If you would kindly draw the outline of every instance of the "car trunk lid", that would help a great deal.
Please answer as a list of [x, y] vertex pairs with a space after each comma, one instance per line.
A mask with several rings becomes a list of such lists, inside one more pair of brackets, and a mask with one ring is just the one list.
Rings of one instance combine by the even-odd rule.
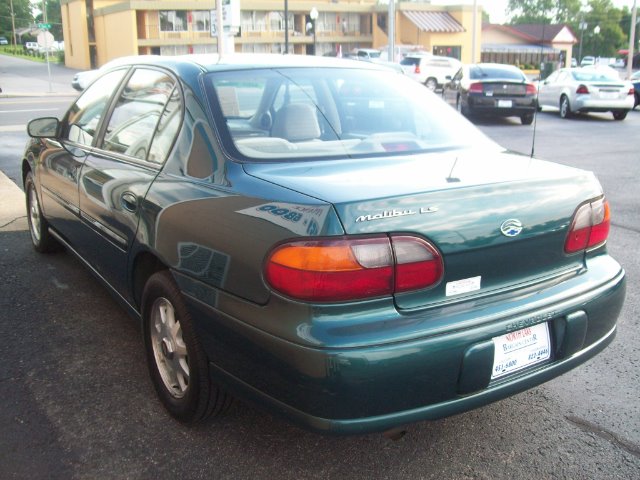
[[600, 185], [591, 173], [514, 154], [491, 149], [482, 151], [460, 150], [405, 157], [282, 164], [245, 164], [247, 172], [257, 177], [332, 203], [348, 234], [411, 233], [428, 239], [441, 251], [445, 266], [444, 281], [429, 290], [396, 295], [396, 303], [399, 309], [417, 308], [470, 296], [511, 289], [580, 269], [583, 265], [583, 255], [565, 255], [564, 243], [573, 214], [581, 202], [601, 195]]

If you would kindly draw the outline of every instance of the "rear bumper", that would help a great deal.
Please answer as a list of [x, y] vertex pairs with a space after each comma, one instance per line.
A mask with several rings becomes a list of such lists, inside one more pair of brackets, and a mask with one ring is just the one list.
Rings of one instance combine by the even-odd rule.
[[535, 98], [531, 97], [525, 98], [503, 98], [469, 95], [468, 100], [468, 109], [471, 114], [501, 116], [521, 116], [534, 113], [536, 109], [536, 103]]
[[[545, 301], [544, 295], [528, 295], [527, 304], [517, 309], [499, 305], [468, 305], [477, 320], [468, 329], [470, 311], [460, 307], [443, 312], [445, 323], [451, 326], [448, 332], [404, 341], [349, 348], [319, 348], [296, 344], [257, 329], [187, 296], [203, 344], [211, 360], [211, 372], [215, 379], [241, 398], [249, 399], [306, 427], [328, 433], [352, 434], [386, 430], [406, 424], [449, 416], [481, 406], [536, 386], [562, 374], [591, 358], [607, 346], [615, 336], [617, 318], [625, 296], [625, 272], [617, 266], [617, 271], [605, 281], [587, 273], [566, 282], [565, 295], [555, 296], [552, 302]], [[493, 361], [493, 337], [546, 321], [550, 326], [552, 355], [550, 360], [496, 380], [490, 380]], [[611, 263], [598, 270], [613, 271], [618, 263], [607, 257]], [[420, 313], [397, 321], [420, 321]]]
[[603, 100], [594, 99], [587, 95], [582, 96], [578, 95], [571, 107], [574, 112], [606, 112], [614, 110], [631, 110], [634, 105], [634, 97], [631, 95], [627, 95], [626, 99], [610, 100], [611, 99]]

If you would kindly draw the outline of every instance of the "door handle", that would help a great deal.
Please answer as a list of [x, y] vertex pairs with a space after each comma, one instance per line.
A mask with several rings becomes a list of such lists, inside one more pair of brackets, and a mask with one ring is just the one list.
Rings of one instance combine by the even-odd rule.
[[126, 192], [121, 195], [121, 203], [123, 208], [128, 211], [133, 213], [137, 211], [138, 207], [137, 196], [130, 192]]

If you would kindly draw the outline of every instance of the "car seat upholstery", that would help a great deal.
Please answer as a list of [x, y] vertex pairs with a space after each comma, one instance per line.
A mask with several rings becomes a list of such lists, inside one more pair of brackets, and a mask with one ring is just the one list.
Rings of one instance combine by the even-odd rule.
[[317, 139], [322, 135], [316, 114], [315, 109], [312, 105], [304, 103], [291, 103], [284, 106], [276, 113], [271, 134], [274, 137], [278, 137], [286, 139], [292, 142], [299, 142]]

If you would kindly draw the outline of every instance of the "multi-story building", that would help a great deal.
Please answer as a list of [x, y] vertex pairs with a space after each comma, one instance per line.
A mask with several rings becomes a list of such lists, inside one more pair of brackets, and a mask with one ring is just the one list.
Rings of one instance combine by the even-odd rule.
[[[210, 11], [215, 8], [215, 0], [61, 0], [66, 65], [73, 68], [86, 69], [99, 66], [114, 58], [127, 55], [146, 54], [168, 55], [217, 52], [217, 38], [212, 35]], [[323, 55], [339, 51], [346, 53], [356, 48], [379, 48], [388, 44], [388, 7], [372, 0], [287, 0], [289, 22], [285, 22], [285, 0], [238, 0], [240, 4], [240, 17], [237, 31], [229, 40], [235, 52], [284, 52], [286, 44], [290, 53]], [[396, 5], [395, 43], [419, 45], [425, 50], [442, 55], [453, 56], [466, 62], [473, 61], [472, 45], [476, 45], [479, 52], [481, 28], [481, 11], [476, 14], [476, 28], [473, 28], [473, 8], [469, 6], [436, 6], [429, 3], [401, 2]], [[311, 12], [314, 8], [318, 13], [313, 36]], [[472, 38], [475, 32], [476, 42]]]

